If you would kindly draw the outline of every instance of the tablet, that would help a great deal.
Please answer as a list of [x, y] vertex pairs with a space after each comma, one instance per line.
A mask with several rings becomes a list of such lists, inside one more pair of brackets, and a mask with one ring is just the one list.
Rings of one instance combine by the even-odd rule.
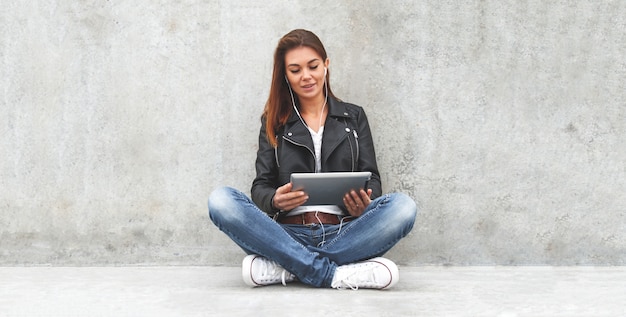
[[367, 185], [371, 176], [371, 172], [329, 172], [325, 173], [291, 173], [292, 190], [302, 190], [310, 197], [303, 205], [334, 205], [343, 206], [343, 196], [351, 190], [367, 189]]

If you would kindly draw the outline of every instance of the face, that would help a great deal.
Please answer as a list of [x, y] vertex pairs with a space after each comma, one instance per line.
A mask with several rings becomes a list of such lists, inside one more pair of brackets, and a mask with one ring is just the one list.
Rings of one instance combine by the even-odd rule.
[[294, 92], [301, 99], [314, 101], [323, 99], [324, 95], [323, 91], [324, 85], [325, 67], [328, 67], [329, 60], [324, 61], [316, 51], [309, 47], [303, 46], [289, 50], [285, 56], [286, 76]]

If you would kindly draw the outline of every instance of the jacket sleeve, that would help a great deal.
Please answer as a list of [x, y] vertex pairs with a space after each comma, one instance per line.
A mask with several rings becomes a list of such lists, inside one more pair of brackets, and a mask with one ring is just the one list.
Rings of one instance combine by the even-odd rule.
[[257, 156], [255, 165], [256, 171], [256, 176], [252, 183], [251, 192], [252, 199], [259, 208], [270, 215], [274, 214], [279, 211], [273, 207], [272, 201], [277, 187], [278, 179], [278, 167], [275, 158], [275, 148], [268, 142], [265, 130], [265, 121], [263, 117], [259, 135]]
[[368, 186], [372, 191], [372, 200], [382, 195], [382, 188], [380, 174], [378, 169], [376, 157], [373, 140], [368, 120], [364, 111], [361, 107], [357, 119], [358, 132], [359, 156], [358, 166], [360, 171], [368, 171], [372, 173]]

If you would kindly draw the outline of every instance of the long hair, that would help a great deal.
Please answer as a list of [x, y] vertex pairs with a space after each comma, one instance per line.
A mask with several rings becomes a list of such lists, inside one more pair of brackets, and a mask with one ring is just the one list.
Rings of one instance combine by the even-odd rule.
[[[268, 141], [273, 147], [277, 147], [276, 133], [281, 127], [285, 125], [293, 110], [290, 97], [289, 88], [285, 78], [286, 74], [285, 56], [288, 51], [295, 48], [303, 46], [311, 48], [321, 56], [324, 62], [327, 58], [327, 53], [320, 39], [312, 32], [302, 29], [297, 29], [285, 34], [279, 41], [274, 56], [274, 63], [270, 91], [263, 114], [266, 125], [266, 133]], [[330, 87], [329, 72], [327, 72], [325, 83], [329, 97], [335, 97]]]

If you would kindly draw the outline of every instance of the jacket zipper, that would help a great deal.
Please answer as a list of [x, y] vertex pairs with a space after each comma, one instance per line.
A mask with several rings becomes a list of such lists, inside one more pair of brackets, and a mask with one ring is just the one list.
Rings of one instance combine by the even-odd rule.
[[[315, 161], [315, 154], [308, 146], [307, 146], [303, 144], [298, 143], [283, 136], [283, 139], [292, 144], [306, 148], [312, 155]], [[315, 163], [314, 161], [314, 165], [313, 170], [315, 170]]]
[[359, 150], [358, 135], [356, 130], [354, 129], [352, 130], [355, 138], [356, 150], [356, 162], [358, 162], [359, 158]]
[[355, 170], [355, 151], [352, 144], [348, 137], [348, 143], [350, 147], [351, 159], [351, 167], [352, 165], [351, 171], [354, 172]]
[[[278, 145], [274, 147], [275, 157], [276, 163], [278, 168], [280, 168], [280, 165], [278, 157], [278, 153], [277, 151]], [[278, 141], [278, 136], [275, 137], [276, 141]], [[278, 144], [278, 143], [279, 142], [275, 143]]]
[[[355, 171], [355, 164], [358, 162], [359, 158], [359, 151], [358, 134], [356, 130], [352, 129], [353, 134], [355, 138], [356, 152], [356, 159], [352, 159], [352, 171]], [[283, 139], [288, 142], [297, 146], [300, 146], [306, 148], [312, 155], [315, 159], [315, 153], [307, 146], [303, 144], [294, 141], [283, 136]], [[277, 146], [275, 149], [275, 157], [277, 164], [278, 167], [280, 167], [279, 161], [278, 159]], [[353, 145], [349, 142], [351, 149]], [[354, 153], [355, 151], [353, 150], [350, 152]]]

